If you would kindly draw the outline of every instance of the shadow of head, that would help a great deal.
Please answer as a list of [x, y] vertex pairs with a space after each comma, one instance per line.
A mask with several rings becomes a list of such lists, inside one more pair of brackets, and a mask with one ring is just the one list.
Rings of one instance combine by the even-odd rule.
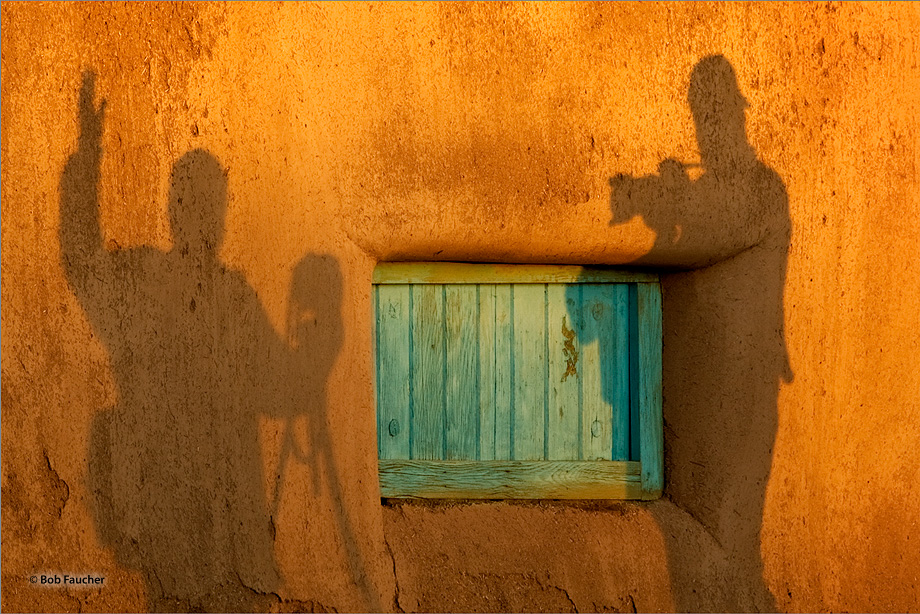
[[294, 267], [291, 279], [288, 328], [292, 336], [290, 341], [294, 349], [311, 354], [316, 367], [329, 366], [341, 347], [343, 338], [341, 322], [342, 275], [337, 259], [329, 254], [307, 254]]
[[223, 239], [227, 204], [227, 172], [214, 155], [202, 149], [194, 149], [183, 155], [173, 166], [170, 181], [168, 209], [175, 247], [183, 252], [218, 251]]
[[696, 64], [691, 74], [687, 98], [696, 129], [697, 140], [703, 165], [711, 171], [713, 166], [740, 147], [748, 145], [745, 130], [745, 110], [749, 106], [739, 87], [735, 71], [730, 62], [722, 55], [714, 55], [703, 58]]
[[[610, 178], [611, 226], [625, 223], [638, 216], [657, 234], [655, 246], [673, 245], [681, 241], [685, 224], [699, 217], [701, 212], [719, 204], [716, 187], [726, 178], [729, 184], [737, 184], [757, 161], [756, 154], [747, 139], [745, 112], [749, 104], [740, 91], [734, 68], [724, 56], [714, 55], [703, 58], [695, 65], [690, 77], [687, 93], [687, 101], [695, 125], [700, 163], [687, 163], [671, 158], [660, 161], [656, 173], [636, 177], [620, 174]], [[702, 169], [703, 174], [692, 181], [687, 169]]]

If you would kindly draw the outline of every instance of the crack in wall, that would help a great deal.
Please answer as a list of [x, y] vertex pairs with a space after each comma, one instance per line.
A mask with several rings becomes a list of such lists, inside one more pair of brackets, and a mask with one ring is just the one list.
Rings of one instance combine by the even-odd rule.
[[46, 449], [42, 451], [45, 463], [47, 477], [48, 475], [50, 492], [58, 520], [62, 517], [63, 510], [69, 500], [70, 494], [70, 489], [68, 484], [63, 480], [52, 466]]
[[237, 571], [236, 573], [237, 581], [242, 588], [250, 593], [253, 598], [262, 600], [261, 609], [274, 612], [299, 612], [322, 613], [338, 613], [337, 609], [314, 600], [285, 599], [278, 593], [274, 591], [264, 591], [247, 584]]
[[595, 602], [591, 605], [594, 612], [605, 613], [617, 613], [630, 612], [633, 614], [637, 614], [637, 607], [634, 598], [632, 594], [627, 594], [625, 598], [621, 599], [619, 605], [606, 605]]
[[397, 572], [395, 556], [389, 543], [389, 542], [384, 534], [384, 541], [387, 552], [391, 559], [394, 579], [394, 590], [393, 605], [396, 612], [402, 613], [406, 611], [401, 606], [399, 600], [400, 593], [398, 576]]
[[578, 614], [579, 610], [573, 599], [572, 599], [567, 590], [563, 587], [557, 585], [556, 589], [561, 590], [565, 597], [569, 602], [572, 606], [574, 612]]
[[151, 579], [159, 589], [156, 594], [149, 597], [149, 609], [153, 611], [161, 610], [166, 611], [261, 611], [279, 613], [307, 612], [312, 613], [337, 613], [338, 609], [315, 600], [288, 599], [273, 591], [265, 591], [248, 585], [238, 572], [234, 572], [235, 580], [229, 577], [227, 582], [215, 586], [192, 599], [168, 594], [164, 589], [154, 568], [149, 571]]

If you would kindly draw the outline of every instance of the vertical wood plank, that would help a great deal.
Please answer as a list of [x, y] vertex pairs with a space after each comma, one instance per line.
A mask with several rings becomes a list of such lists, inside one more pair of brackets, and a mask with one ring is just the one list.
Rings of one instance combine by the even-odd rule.
[[639, 415], [641, 478], [644, 496], [655, 497], [660, 495], [663, 485], [663, 435], [662, 412], [662, 331], [660, 286], [658, 284], [642, 283], [637, 285], [639, 386]]
[[412, 290], [413, 361], [412, 396], [413, 413], [412, 419], [411, 458], [423, 460], [438, 460], [444, 458], [444, 374], [445, 346], [443, 336], [444, 325], [443, 296], [443, 285], [413, 285]]
[[606, 364], [602, 364], [610, 385], [605, 387], [612, 407], [612, 460], [628, 460], [630, 452], [630, 406], [629, 303], [628, 285], [624, 284], [609, 285], [611, 292], [613, 321], [612, 326], [613, 334], [610, 344], [610, 352], [607, 358]]
[[495, 379], [496, 359], [495, 335], [496, 331], [495, 308], [495, 285], [479, 285], [479, 333], [479, 430], [478, 459], [483, 460], [495, 460], [496, 395]]
[[585, 284], [582, 288], [582, 329], [584, 365], [582, 383], [582, 459], [587, 460], [612, 460], [612, 435], [611, 378], [607, 372], [613, 348], [614, 320], [611, 286], [598, 284]]
[[576, 319], [570, 314], [577, 313], [576, 304], [579, 296], [563, 284], [548, 284], [547, 288], [548, 330], [548, 408], [547, 417], [548, 423], [546, 448], [548, 460], [579, 460], [579, 381], [581, 368]]
[[639, 405], [639, 341], [637, 284], [631, 282], [628, 286], [629, 304], [629, 387], [630, 409], [630, 453], [629, 460], [639, 461], [641, 456]]
[[545, 402], [545, 372], [546, 368], [545, 357], [545, 284], [521, 284], [512, 289], [513, 305], [513, 410], [512, 414], [513, 460], [535, 460], [544, 458]]
[[377, 338], [376, 358], [377, 366], [377, 381], [378, 449], [379, 457], [385, 459], [410, 459], [410, 401], [409, 392], [410, 370], [409, 355], [410, 351], [409, 338], [410, 315], [409, 310], [409, 285], [404, 285], [376, 286], [377, 312], [376, 322]]
[[446, 383], [446, 441], [445, 460], [476, 460], [479, 435], [478, 326], [478, 310], [477, 287], [471, 284], [452, 284], [445, 286], [446, 350], [447, 354]]
[[495, 426], [495, 460], [511, 460], [513, 456], [512, 435], [513, 361], [514, 357], [513, 348], [512, 293], [510, 284], [496, 284], [494, 288], [495, 297], [494, 376]]

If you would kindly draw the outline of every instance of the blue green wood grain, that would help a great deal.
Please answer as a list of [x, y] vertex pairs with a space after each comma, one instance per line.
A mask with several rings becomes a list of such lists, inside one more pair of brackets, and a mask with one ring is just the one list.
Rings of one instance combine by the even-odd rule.
[[409, 389], [410, 373], [409, 358], [410, 354], [409, 339], [409, 285], [392, 285], [388, 286], [378, 286], [376, 291], [377, 305], [378, 432], [379, 454], [381, 458], [410, 459], [410, 406]]
[[446, 435], [445, 459], [473, 460], [478, 458], [479, 422], [479, 349], [477, 288], [473, 285], [453, 284], [444, 287], [446, 329], [446, 395], [445, 399]]
[[411, 458], [416, 459], [444, 459], [445, 429], [444, 418], [445, 364], [443, 285], [414, 285], [412, 289], [412, 303], [413, 374], [412, 399], [413, 408], [412, 423], [412, 441]]
[[[592, 487], [572, 497], [572, 487], [566, 485], [564, 498], [655, 498], [661, 493], [663, 466], [661, 422], [661, 338], [660, 289], [656, 283], [590, 283], [590, 276], [573, 285], [535, 283], [538, 279], [570, 278], [575, 267], [503, 267], [481, 271], [477, 279], [518, 279], [520, 283], [430, 283], [476, 270], [476, 265], [439, 265], [421, 272], [422, 284], [395, 284], [405, 271], [390, 271], [374, 290], [378, 412], [378, 444], [381, 461], [451, 462], [455, 461], [520, 462], [573, 461], [614, 463], [631, 458], [637, 476], [629, 495]], [[532, 483], [541, 472], [529, 471], [526, 479], [513, 488], [502, 485], [503, 497], [546, 498], [547, 486]], [[473, 484], [465, 489], [448, 479], [452, 494], [439, 496], [492, 496]], [[527, 493], [508, 494], [526, 481]], [[506, 477], [508, 466], [490, 466]], [[612, 279], [609, 271], [601, 271], [602, 282]], [[417, 493], [399, 496], [436, 496]]]
[[580, 353], [576, 319], [572, 315], [575, 310], [575, 299], [568, 297], [567, 287], [562, 284], [548, 284], [546, 288], [548, 313], [547, 317], [548, 361], [548, 393], [546, 458], [550, 460], [570, 460], [579, 458], [579, 414], [580, 410], [579, 387], [580, 383], [579, 368], [584, 369], [584, 363], [580, 363]]
[[601, 365], [610, 382], [608, 388], [612, 410], [612, 460], [629, 460], [630, 432], [629, 349], [629, 307], [628, 286], [624, 284], [610, 285], [612, 308], [612, 337], [609, 347], [610, 354], [607, 365]]
[[658, 498], [663, 487], [663, 434], [662, 409], [662, 331], [660, 287], [656, 284], [637, 284], [638, 329], [639, 420], [641, 476], [644, 498]]
[[379, 460], [381, 496], [398, 498], [563, 499], [642, 499], [639, 463], [622, 461], [419, 461]]
[[494, 286], [495, 292], [495, 327], [494, 348], [495, 364], [494, 369], [495, 413], [494, 459], [512, 459], [512, 446], [513, 352], [512, 292], [510, 284], [498, 284]]
[[546, 376], [545, 301], [545, 286], [541, 284], [515, 285], [512, 290], [513, 308], [513, 402], [512, 417], [513, 451], [512, 460], [535, 460], [544, 458]]
[[582, 372], [582, 415], [581, 419], [582, 455], [583, 460], [612, 460], [612, 439], [613, 409], [610, 402], [611, 376], [602, 369], [609, 364], [614, 330], [612, 297], [610, 285], [591, 284], [582, 286], [581, 324], [580, 333], [582, 339], [584, 366]]
[[495, 312], [496, 308], [495, 285], [480, 285], [478, 295], [479, 320], [478, 324], [479, 356], [479, 460], [495, 460], [496, 414], [496, 347], [496, 323]]
[[638, 311], [637, 284], [628, 284], [629, 310], [629, 388], [630, 410], [630, 447], [629, 460], [639, 461], [641, 454], [641, 445], [639, 425], [639, 379], [638, 375], [639, 363], [639, 357], [638, 348], [639, 344]]

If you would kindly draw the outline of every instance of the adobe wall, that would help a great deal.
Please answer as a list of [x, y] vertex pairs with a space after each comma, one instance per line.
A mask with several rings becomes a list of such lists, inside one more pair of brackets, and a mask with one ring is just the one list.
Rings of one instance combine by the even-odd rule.
[[[917, 4], [199, 4], [2, 4], [2, 606], [4, 610], [248, 609], [282, 611], [402, 610], [407, 611], [920, 610], [920, 369], [919, 264], [920, 8]], [[654, 503], [381, 504], [377, 485], [370, 288], [374, 264], [387, 259], [639, 265], [663, 272], [666, 496]], [[29, 579], [46, 572], [105, 575], [104, 589], [42, 588]], [[658, 162], [704, 163], [671, 176]], [[178, 200], [212, 209], [170, 210]]]

